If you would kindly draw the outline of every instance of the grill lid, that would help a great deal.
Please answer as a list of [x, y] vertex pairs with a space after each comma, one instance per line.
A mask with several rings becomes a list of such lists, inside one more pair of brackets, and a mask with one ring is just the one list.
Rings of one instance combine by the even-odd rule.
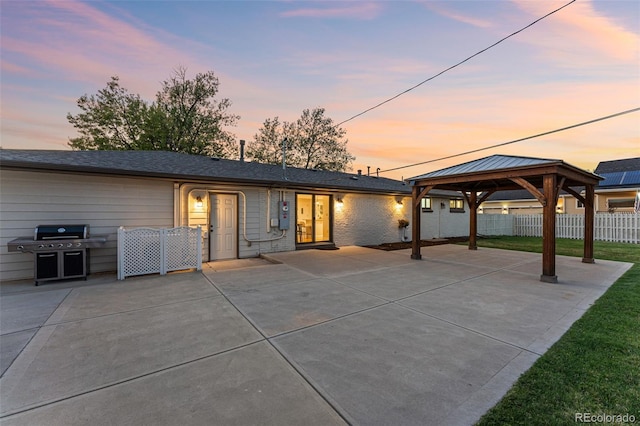
[[35, 240], [67, 239], [81, 239], [88, 238], [89, 230], [89, 226], [85, 224], [86, 225], [40, 225], [35, 228]]

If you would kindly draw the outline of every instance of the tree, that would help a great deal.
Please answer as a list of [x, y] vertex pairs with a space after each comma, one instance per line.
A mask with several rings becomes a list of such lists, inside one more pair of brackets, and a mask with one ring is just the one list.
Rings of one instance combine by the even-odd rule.
[[347, 151], [346, 129], [334, 126], [332, 119], [324, 116], [325, 110], [320, 107], [313, 110], [305, 109], [299, 119], [293, 123], [284, 122], [281, 124], [278, 117], [265, 120], [263, 126], [248, 144], [247, 149], [247, 157], [255, 161], [273, 164], [282, 164], [282, 143], [286, 139], [286, 165], [293, 167], [319, 169], [335, 171], [344, 171], [349, 170], [352, 162], [356, 158]]
[[83, 112], [75, 116], [69, 113], [66, 118], [80, 132], [80, 137], [70, 139], [69, 145], [74, 149], [97, 150], [164, 150], [216, 156], [226, 158], [236, 155], [237, 149], [233, 135], [222, 128], [226, 126], [233, 126], [240, 117], [226, 112], [232, 103], [227, 99], [215, 100], [215, 96], [218, 92], [219, 82], [212, 71], [196, 75], [192, 81], [186, 78], [186, 69], [178, 68], [168, 80], [164, 81], [154, 103], [147, 103], [137, 95], [129, 94], [126, 89], [120, 87], [118, 77], [113, 77], [105, 89], [99, 91], [97, 95], [85, 95], [78, 99], [78, 106]]

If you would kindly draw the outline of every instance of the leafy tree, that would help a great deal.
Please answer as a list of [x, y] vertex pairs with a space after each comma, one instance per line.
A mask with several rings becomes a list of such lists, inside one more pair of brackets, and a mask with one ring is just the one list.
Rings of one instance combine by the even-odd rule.
[[293, 123], [284, 122], [280, 123], [279, 118], [267, 119], [247, 147], [247, 157], [255, 161], [273, 164], [282, 164], [282, 144], [286, 139], [286, 165], [293, 167], [308, 168], [336, 171], [349, 171], [352, 161], [356, 158], [347, 151], [346, 129], [334, 126], [332, 119], [324, 116], [325, 110], [321, 108], [316, 108], [312, 110], [305, 109], [299, 119]]
[[83, 112], [77, 115], [68, 114], [67, 119], [80, 133], [79, 137], [70, 139], [69, 145], [74, 149], [93, 150], [164, 150], [216, 156], [227, 158], [235, 155], [237, 150], [233, 134], [223, 130], [223, 126], [233, 126], [240, 117], [226, 112], [232, 103], [227, 99], [215, 100], [215, 96], [218, 92], [219, 81], [212, 71], [196, 75], [192, 81], [186, 78], [186, 69], [178, 68], [168, 80], [164, 81], [154, 103], [148, 103], [120, 86], [118, 77], [112, 77], [106, 88], [91, 96], [85, 95], [78, 99], [78, 106]]

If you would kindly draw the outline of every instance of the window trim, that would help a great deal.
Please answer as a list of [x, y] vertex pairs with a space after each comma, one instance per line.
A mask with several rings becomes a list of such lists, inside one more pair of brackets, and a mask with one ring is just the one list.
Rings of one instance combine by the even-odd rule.
[[423, 197], [421, 200], [421, 211], [424, 212], [433, 212], [432, 206], [433, 200], [431, 197]]

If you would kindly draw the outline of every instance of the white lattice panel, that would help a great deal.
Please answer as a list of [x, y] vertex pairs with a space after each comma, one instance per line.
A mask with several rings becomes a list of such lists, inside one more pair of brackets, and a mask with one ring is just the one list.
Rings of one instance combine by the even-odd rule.
[[201, 232], [199, 228], [198, 229], [187, 227], [180, 227], [165, 230], [165, 259], [166, 271], [171, 271], [195, 268], [199, 269], [201, 264]]
[[121, 227], [118, 232], [118, 279], [122, 280], [126, 277], [130, 276], [159, 273], [163, 275], [171, 271], [195, 268], [200, 270], [202, 261], [201, 248], [201, 227], [195, 228], [183, 227], [167, 229], [139, 228], [127, 230]]

